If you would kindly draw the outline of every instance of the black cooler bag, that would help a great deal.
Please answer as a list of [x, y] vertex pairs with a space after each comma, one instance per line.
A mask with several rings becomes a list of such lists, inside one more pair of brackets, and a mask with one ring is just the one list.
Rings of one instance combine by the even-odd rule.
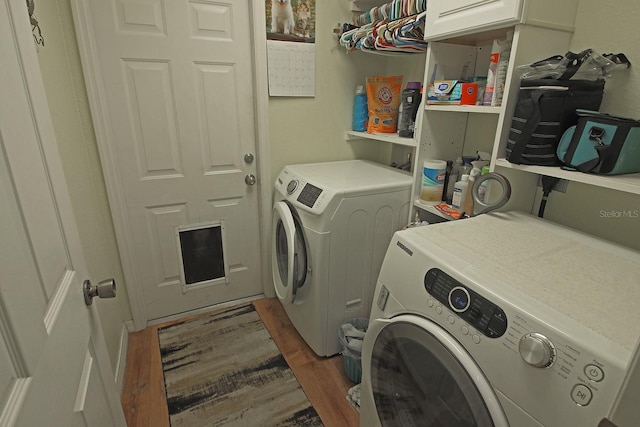
[[562, 164], [557, 157], [556, 152], [559, 141], [565, 130], [577, 123], [576, 109], [598, 110], [602, 100], [605, 81], [601, 79], [595, 81], [577, 80], [536, 79], [538, 80], [522, 80], [517, 104], [514, 113], [506, 149], [506, 158], [510, 163], [529, 165], [554, 166]]

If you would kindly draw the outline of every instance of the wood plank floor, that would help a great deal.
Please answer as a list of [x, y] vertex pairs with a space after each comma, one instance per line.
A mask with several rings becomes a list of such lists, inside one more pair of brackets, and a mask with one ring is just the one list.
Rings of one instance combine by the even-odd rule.
[[[291, 324], [279, 301], [275, 299], [260, 299], [253, 302], [257, 311], [274, 340], [326, 427], [356, 427], [360, 424], [358, 412], [350, 406], [346, 399], [348, 389], [354, 385], [344, 374], [342, 356], [338, 355], [330, 358], [320, 358], [310, 349]], [[126, 371], [122, 396], [122, 403], [127, 421], [128, 427], [169, 427], [169, 420], [165, 394], [157, 331], [161, 327], [186, 320], [185, 318], [150, 327], [130, 335], [129, 340]], [[210, 314], [206, 313], [188, 317], [190, 318]]]

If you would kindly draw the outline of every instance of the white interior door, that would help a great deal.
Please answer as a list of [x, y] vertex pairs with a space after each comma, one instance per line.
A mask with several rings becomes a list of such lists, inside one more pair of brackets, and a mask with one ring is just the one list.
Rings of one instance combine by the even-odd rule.
[[0, 4], [0, 81], [0, 233], [0, 371], [0, 426], [124, 426], [125, 422], [97, 315], [83, 302], [82, 285], [87, 273], [72, 213], [51, 124], [26, 7], [24, 0], [2, 0]]
[[[255, 153], [254, 94], [251, 37], [251, 2], [247, 0], [91, 0], [85, 13], [77, 14], [89, 32], [95, 53], [95, 73], [88, 78], [96, 81], [105, 106], [107, 143], [101, 145], [101, 155], [109, 154], [114, 160], [114, 168], [103, 168], [122, 195], [109, 194], [111, 203], [122, 200], [128, 242], [119, 236], [119, 246], [130, 245], [135, 276], [127, 276], [128, 287], [139, 287], [132, 298], [141, 298], [146, 320], [159, 318], [218, 303], [261, 293], [258, 189], [247, 177], [256, 173]], [[203, 243], [201, 247], [184, 250], [179, 244], [178, 231], [197, 228], [203, 224], [222, 225], [221, 249], [216, 252]], [[224, 254], [224, 277], [208, 277], [204, 272], [213, 253]], [[188, 264], [183, 256], [187, 251], [201, 260], [195, 279], [189, 280]], [[195, 238], [206, 241], [210, 234], [204, 231]]]

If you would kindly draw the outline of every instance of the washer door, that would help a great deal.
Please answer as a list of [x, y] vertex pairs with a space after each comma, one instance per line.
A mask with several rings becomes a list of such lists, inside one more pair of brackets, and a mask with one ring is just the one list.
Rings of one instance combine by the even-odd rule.
[[307, 271], [307, 253], [302, 226], [296, 215], [294, 215], [288, 203], [282, 201], [274, 203], [272, 229], [272, 267], [274, 287], [278, 298], [284, 303], [292, 303], [295, 299], [298, 288], [305, 283]]
[[471, 357], [455, 338], [431, 321], [414, 315], [402, 315], [388, 320], [376, 319], [369, 326], [362, 355], [370, 360], [370, 382], [378, 418], [382, 426], [407, 426], [418, 425], [426, 427], [488, 427], [492, 426], [505, 427], [509, 426], [503, 411], [492, 388], [482, 372]]

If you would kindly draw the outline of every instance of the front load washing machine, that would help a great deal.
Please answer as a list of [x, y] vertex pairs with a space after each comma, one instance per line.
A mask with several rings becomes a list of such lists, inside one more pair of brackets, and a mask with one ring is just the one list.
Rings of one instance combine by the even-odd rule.
[[483, 215], [469, 219], [408, 229], [396, 233], [391, 241], [382, 266], [362, 352], [361, 427], [410, 425], [460, 427], [483, 426], [541, 427], [595, 426], [608, 414], [622, 380], [632, 351], [638, 339], [640, 319], [640, 253], [522, 213], [509, 212]]
[[276, 179], [272, 231], [272, 266], [275, 291], [293, 325], [315, 353], [321, 356], [330, 356], [339, 352], [338, 328], [345, 320], [362, 317], [368, 317], [375, 285], [385, 252], [394, 232], [406, 225], [409, 215], [411, 176], [405, 172], [368, 161], [346, 161], [291, 165], [285, 167]]

